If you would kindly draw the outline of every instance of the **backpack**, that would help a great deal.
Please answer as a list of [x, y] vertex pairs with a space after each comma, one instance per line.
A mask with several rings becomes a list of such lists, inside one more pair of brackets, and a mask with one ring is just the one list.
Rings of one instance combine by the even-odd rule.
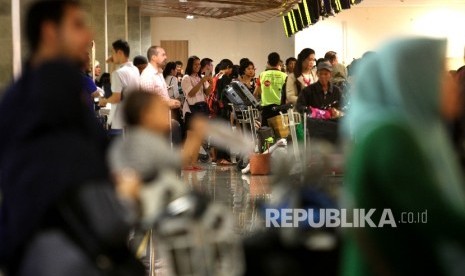
[[287, 79], [289, 77], [286, 77], [285, 81], [282, 87], [281, 94], [281, 105], [285, 105], [287, 102], [287, 93], [286, 89]]

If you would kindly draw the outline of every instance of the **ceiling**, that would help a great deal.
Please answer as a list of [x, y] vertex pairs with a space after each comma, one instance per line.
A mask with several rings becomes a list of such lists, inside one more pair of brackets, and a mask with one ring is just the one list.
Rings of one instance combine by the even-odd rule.
[[395, 7], [428, 6], [435, 6], [451, 4], [464, 4], [465, 0], [363, 0], [357, 7]]
[[[210, 18], [234, 21], [254, 22], [261, 23], [279, 15], [295, 6], [301, 0], [213, 0], [209, 1], [197, 0], [128, 0], [128, 5], [140, 7], [142, 16], [161, 17], [171, 17], [186, 18], [187, 15], [192, 15], [196, 18]], [[396, 7], [419, 6], [425, 6], [449, 4], [463, 4], [465, 0], [364, 0], [357, 7]]]
[[210, 1], [192, 0], [128, 0], [128, 6], [139, 6], [141, 9], [141, 15], [145, 16], [160, 17], [173, 17], [186, 18], [186, 15], [192, 15], [197, 18], [210, 18], [236, 21], [255, 22], [259, 23], [264, 22], [272, 18], [280, 15], [283, 11], [287, 11], [300, 1], [298, 0], [214, 0]]

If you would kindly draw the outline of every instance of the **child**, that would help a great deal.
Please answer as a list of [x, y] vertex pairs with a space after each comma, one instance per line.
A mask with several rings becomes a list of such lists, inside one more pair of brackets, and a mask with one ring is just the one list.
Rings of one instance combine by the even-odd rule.
[[[206, 122], [201, 119], [195, 119], [192, 123], [192, 130], [187, 132], [187, 138], [184, 147], [182, 151], [176, 148], [172, 149], [168, 137], [170, 129], [169, 106], [160, 96], [151, 93], [141, 92], [132, 92], [125, 100], [124, 113], [124, 117], [128, 126], [125, 132], [124, 138], [115, 141], [111, 147], [109, 153], [109, 159], [110, 167], [114, 175], [118, 179], [123, 175], [127, 176], [128, 169], [133, 170], [143, 183], [147, 183], [157, 178], [160, 173], [166, 171], [176, 172], [183, 166], [195, 167], [201, 142], [204, 136], [206, 126]], [[132, 188], [124, 187], [117, 188], [125, 194], [138, 200], [138, 194], [137, 190], [141, 188], [134, 184]]]
[[188, 187], [182, 183], [176, 175], [184, 164], [193, 166], [196, 161], [201, 142], [204, 136], [206, 123], [201, 119], [192, 119], [192, 131], [189, 131], [183, 150], [172, 148], [169, 140], [170, 124], [170, 109], [167, 102], [158, 95], [145, 92], [133, 92], [126, 97], [124, 107], [124, 118], [128, 126], [123, 137], [119, 138], [111, 146], [108, 157], [109, 164], [116, 184], [116, 189], [122, 201], [138, 216], [139, 228], [135, 229], [129, 240], [130, 247], [135, 251], [136, 255], [146, 263], [154, 256], [152, 251], [157, 248], [152, 242], [148, 243], [146, 239], [149, 235], [146, 229], [151, 229], [167, 205], [174, 200], [188, 193]]

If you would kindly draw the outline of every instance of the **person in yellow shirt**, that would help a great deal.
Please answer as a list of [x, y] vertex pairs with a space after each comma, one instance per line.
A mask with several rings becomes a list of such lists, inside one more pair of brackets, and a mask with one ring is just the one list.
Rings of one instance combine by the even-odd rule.
[[280, 64], [280, 57], [278, 53], [274, 52], [268, 55], [268, 69], [261, 73], [259, 77], [256, 89], [254, 93], [255, 97], [259, 98], [261, 99], [262, 113], [262, 126], [268, 126], [267, 120], [275, 116], [279, 115], [279, 113], [272, 110], [273, 107], [280, 105], [281, 101], [281, 91], [284, 84], [286, 80], [287, 75], [281, 71]]

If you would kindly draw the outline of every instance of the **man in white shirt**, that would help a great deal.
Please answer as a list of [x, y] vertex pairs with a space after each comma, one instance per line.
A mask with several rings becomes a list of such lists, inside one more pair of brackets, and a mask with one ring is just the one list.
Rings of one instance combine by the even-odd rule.
[[117, 40], [112, 45], [112, 55], [109, 61], [120, 67], [112, 73], [111, 84], [112, 96], [106, 99], [100, 97], [99, 106], [104, 106], [108, 103], [112, 103], [109, 119], [109, 123], [111, 126], [110, 136], [122, 134], [125, 125], [123, 117], [122, 104], [125, 94], [138, 90], [139, 86], [140, 76], [139, 70], [129, 61], [130, 49], [128, 42], [121, 40]]
[[167, 58], [166, 53], [164, 49], [158, 46], [153, 46], [148, 49], [147, 56], [149, 63], [148, 65], [142, 73], [140, 79], [140, 86], [141, 90], [146, 92], [158, 94], [168, 102], [171, 109], [175, 109], [180, 108], [180, 102], [174, 99], [170, 99], [162, 68], [166, 65]]
[[[149, 63], [142, 73], [140, 77], [140, 90], [145, 92], [158, 94], [160, 96], [168, 102], [170, 109], [177, 109], [181, 107], [181, 102], [175, 99], [171, 99], [168, 92], [168, 88], [164, 77], [162, 68], [166, 65], [167, 59], [166, 53], [164, 49], [159, 46], [151, 46], [147, 52], [147, 56]], [[179, 122], [172, 120], [171, 137], [173, 144], [181, 144], [182, 136]]]

